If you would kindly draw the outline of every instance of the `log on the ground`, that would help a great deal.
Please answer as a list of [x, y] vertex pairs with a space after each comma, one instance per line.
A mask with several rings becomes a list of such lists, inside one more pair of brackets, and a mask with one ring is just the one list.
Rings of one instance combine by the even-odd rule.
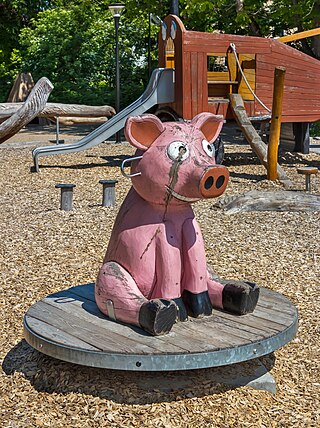
[[218, 203], [219, 208], [223, 208], [227, 214], [232, 214], [244, 212], [259, 211], [305, 211], [320, 211], [320, 195], [311, 194], [301, 191], [282, 191], [272, 192], [274, 191], [264, 192], [253, 190], [238, 196], [222, 198]]
[[71, 117], [65, 116], [67, 117], [59, 117], [59, 124], [61, 125], [65, 125], [70, 126], [68, 125], [88, 124], [100, 124], [106, 122], [109, 118], [105, 116], [99, 117]]
[[17, 133], [21, 128], [27, 124], [32, 120], [41, 112], [44, 107], [53, 88], [52, 84], [47, 78], [43, 77], [38, 81], [29, 95], [25, 103], [22, 103], [20, 108], [11, 116], [7, 120], [0, 124], [0, 143], [5, 141]]
[[[247, 115], [242, 97], [240, 94], [230, 94], [229, 96], [231, 104], [232, 109], [236, 120], [244, 135], [249, 144], [258, 157], [262, 165], [264, 165], [267, 169], [267, 145], [263, 142], [261, 138], [253, 126], [248, 116]], [[280, 167], [278, 163], [277, 167], [278, 179], [285, 187], [289, 187], [293, 186], [293, 184], [281, 167]]]
[[[47, 102], [43, 109], [38, 115], [40, 117], [44, 117], [53, 118], [57, 116], [78, 117], [112, 117], [116, 113], [114, 108], [110, 106], [105, 105], [101, 106], [92, 106], [76, 104], [48, 103]], [[4, 118], [9, 117], [15, 113], [22, 105], [22, 103], [0, 103], [0, 118]]]

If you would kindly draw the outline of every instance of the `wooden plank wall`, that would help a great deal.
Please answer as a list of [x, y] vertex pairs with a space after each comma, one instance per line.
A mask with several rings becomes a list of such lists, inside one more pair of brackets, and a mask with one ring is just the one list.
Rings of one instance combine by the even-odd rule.
[[206, 54], [201, 52], [186, 52], [183, 56], [183, 101], [183, 117], [186, 119], [192, 119], [194, 116], [203, 111], [208, 111], [208, 97], [207, 74], [207, 63]]
[[[253, 97], [239, 74], [236, 74], [236, 65], [234, 56], [230, 51], [230, 43], [235, 42], [240, 59], [244, 64], [245, 72], [246, 76], [253, 88], [255, 87], [255, 65], [251, 65], [257, 51], [264, 53], [270, 53], [270, 48], [268, 40], [254, 37], [250, 39], [250, 44], [247, 37], [241, 36], [233, 36], [222, 34], [203, 33], [186, 31], [183, 35], [183, 44], [182, 51], [184, 76], [183, 91], [183, 117], [188, 120], [201, 111], [210, 111], [214, 113], [222, 113], [226, 118], [228, 115], [227, 110], [227, 106], [222, 104], [219, 100], [216, 103], [211, 99], [208, 104], [208, 96], [222, 98], [226, 98], [229, 88], [224, 85], [218, 85], [214, 88], [208, 88], [208, 78], [215, 76], [213, 80], [239, 80], [240, 88], [245, 100], [252, 100]], [[211, 73], [207, 71], [207, 55], [228, 56], [229, 72], [221, 73]], [[254, 114], [253, 107], [255, 106], [247, 103], [248, 110], [248, 114]], [[190, 66], [190, 73], [187, 71]], [[191, 94], [189, 98], [189, 90]]]
[[[257, 70], [256, 75], [257, 76], [256, 89], [257, 95], [262, 99], [265, 104], [271, 108], [272, 103], [273, 83], [274, 68], [279, 65], [286, 67], [286, 71], [283, 104], [283, 122], [308, 122], [320, 120], [320, 61], [310, 57], [298, 51], [275, 40], [270, 40], [271, 50], [270, 54], [261, 54], [257, 57], [256, 66]], [[257, 114], [262, 114], [266, 111], [257, 103], [255, 103], [255, 110]]]

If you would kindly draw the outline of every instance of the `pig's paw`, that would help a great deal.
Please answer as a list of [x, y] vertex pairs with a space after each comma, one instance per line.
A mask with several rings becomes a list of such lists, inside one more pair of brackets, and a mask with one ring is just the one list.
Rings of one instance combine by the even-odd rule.
[[155, 336], [167, 334], [171, 329], [176, 320], [177, 316], [177, 309], [176, 305], [173, 301], [169, 300], [161, 299], [155, 299], [147, 302], [142, 305], [140, 309], [139, 316], [139, 322], [142, 328], [151, 334]]
[[183, 300], [187, 309], [188, 314], [193, 317], [198, 318], [205, 316], [208, 316], [212, 314], [212, 305], [209, 298], [208, 291], [206, 291], [199, 293], [193, 293], [187, 290], [184, 290], [182, 297]]
[[188, 317], [187, 311], [184, 303], [181, 297], [179, 298], [172, 299], [176, 305], [177, 307], [177, 321], [187, 321]]
[[249, 282], [239, 281], [235, 281], [225, 281], [225, 285], [223, 289], [222, 299], [223, 301], [223, 308], [227, 311], [231, 312], [238, 315], [242, 315], [253, 312], [257, 304], [259, 296], [259, 288], [256, 284]]

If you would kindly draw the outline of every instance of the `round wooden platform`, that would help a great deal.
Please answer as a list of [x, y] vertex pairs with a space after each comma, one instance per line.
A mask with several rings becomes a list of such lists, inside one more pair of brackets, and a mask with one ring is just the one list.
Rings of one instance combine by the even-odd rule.
[[96, 306], [94, 298], [94, 283], [78, 286], [50, 295], [32, 306], [25, 315], [24, 324], [26, 341], [34, 348], [48, 355], [62, 360], [87, 366], [122, 370], [161, 371], [195, 369], [226, 365], [252, 359], [269, 353], [281, 347], [295, 337], [298, 324], [297, 308], [284, 295], [261, 288], [259, 302], [254, 313], [243, 316], [237, 316], [214, 310], [212, 316], [199, 319], [191, 319], [186, 322], [175, 324], [169, 335], [158, 337], [152, 337], [139, 328], [120, 324], [106, 318]]

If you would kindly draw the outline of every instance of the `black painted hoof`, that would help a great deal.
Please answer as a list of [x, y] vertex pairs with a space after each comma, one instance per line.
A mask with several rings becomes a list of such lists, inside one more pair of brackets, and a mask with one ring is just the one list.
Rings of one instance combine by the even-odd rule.
[[173, 301], [169, 300], [161, 299], [155, 299], [147, 302], [142, 305], [140, 309], [139, 316], [139, 322], [142, 328], [151, 334], [155, 336], [167, 334], [171, 329], [176, 320], [177, 316], [177, 309], [176, 305]]
[[223, 302], [223, 308], [227, 311], [231, 312], [238, 315], [242, 315], [253, 312], [257, 304], [259, 296], [259, 288], [256, 284], [248, 282], [240, 281], [231, 281], [226, 283], [224, 287], [222, 296]]
[[205, 316], [208, 316], [212, 314], [212, 307], [208, 293], [208, 290], [200, 293], [193, 293], [187, 290], [184, 290], [182, 297], [184, 303], [186, 307], [188, 314], [193, 317], [197, 318]]
[[188, 317], [187, 311], [185, 306], [181, 297], [179, 298], [172, 299], [175, 303], [177, 307], [177, 321], [187, 321]]

